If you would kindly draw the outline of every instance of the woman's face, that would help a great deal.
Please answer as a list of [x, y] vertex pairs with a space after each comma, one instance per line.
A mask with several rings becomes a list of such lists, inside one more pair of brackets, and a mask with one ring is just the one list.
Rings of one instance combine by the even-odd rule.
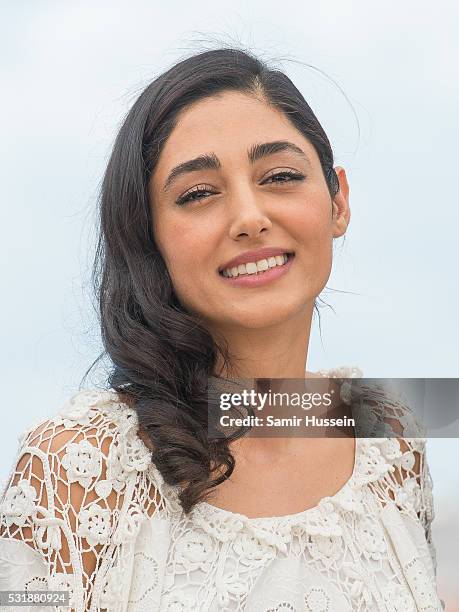
[[[314, 301], [326, 284], [331, 271], [333, 238], [343, 234], [349, 221], [348, 188], [344, 169], [335, 167], [342, 188], [332, 202], [316, 151], [306, 138], [279, 112], [258, 99], [239, 92], [224, 92], [218, 96], [201, 100], [182, 112], [175, 128], [165, 144], [149, 186], [155, 240], [167, 266], [177, 297], [188, 310], [201, 316], [211, 329], [262, 328], [284, 322], [288, 318], [312, 313]], [[285, 272], [270, 282], [257, 286], [239, 286], [219, 274], [219, 269], [236, 256], [265, 247], [277, 247], [295, 254]], [[176, 167], [205, 154], [208, 162], [184, 168], [168, 181], [171, 173]], [[268, 153], [268, 148], [259, 146], [277, 141], [288, 142], [295, 146]], [[292, 180], [285, 172], [297, 175], [299, 180]], [[293, 148], [300, 148], [302, 155]]]

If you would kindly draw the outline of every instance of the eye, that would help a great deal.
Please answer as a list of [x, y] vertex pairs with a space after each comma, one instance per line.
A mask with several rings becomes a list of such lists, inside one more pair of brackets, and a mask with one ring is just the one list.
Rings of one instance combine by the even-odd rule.
[[204, 193], [208, 193], [212, 194], [217, 193], [210, 190], [212, 189], [207, 185], [199, 185], [187, 192], [176, 200], [176, 204], [182, 205], [190, 201], [195, 201], [203, 198], [197, 196]]
[[303, 174], [285, 170], [281, 172], [276, 173], [268, 177], [265, 182], [271, 179], [281, 177], [288, 180], [283, 180], [279, 181], [277, 180], [272, 182], [272, 184], [282, 184], [293, 181], [300, 181], [304, 180], [305, 176]]
[[[209, 185], [199, 185], [178, 198], [177, 197], [176, 204], [183, 205], [189, 202], [203, 199], [202, 194], [208, 194], [213, 195], [218, 192], [212, 191]], [[262, 184], [266, 183], [272, 179], [276, 179], [280, 178], [283, 180], [273, 180], [270, 184], [277, 185], [282, 185], [294, 181], [301, 181], [305, 179], [305, 175], [288, 170], [286, 170], [281, 172], [275, 173], [268, 177]]]

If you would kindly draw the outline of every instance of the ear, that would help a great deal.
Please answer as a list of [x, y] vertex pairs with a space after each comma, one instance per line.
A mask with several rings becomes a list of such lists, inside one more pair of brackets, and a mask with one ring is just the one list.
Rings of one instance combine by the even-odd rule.
[[334, 168], [338, 178], [340, 187], [339, 191], [333, 199], [332, 206], [333, 237], [336, 238], [342, 236], [346, 231], [350, 221], [349, 194], [349, 186], [344, 168], [338, 166]]

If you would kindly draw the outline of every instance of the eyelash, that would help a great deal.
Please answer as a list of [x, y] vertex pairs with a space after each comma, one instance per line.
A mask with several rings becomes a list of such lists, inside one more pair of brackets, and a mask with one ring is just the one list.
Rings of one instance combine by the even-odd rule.
[[[288, 171], [284, 171], [272, 175], [267, 178], [266, 181], [273, 178], [281, 176], [287, 176], [291, 179], [288, 181], [275, 181], [271, 184], [281, 185], [293, 181], [300, 181], [304, 180], [305, 176], [300, 173], [296, 173]], [[192, 195], [209, 192], [211, 191], [207, 189], [201, 189], [197, 188], [192, 190], [181, 196], [176, 200], [176, 204], [180, 205], [184, 205], [190, 201], [198, 201], [204, 198], [193, 198]], [[214, 195], [215, 191], [210, 194]]]

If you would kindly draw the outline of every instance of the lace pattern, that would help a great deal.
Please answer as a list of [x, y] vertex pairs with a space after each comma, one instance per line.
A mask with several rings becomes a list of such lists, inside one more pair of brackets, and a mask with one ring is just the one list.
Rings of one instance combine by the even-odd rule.
[[[3, 490], [0, 506], [0, 589], [70, 591], [70, 606], [55, 609], [82, 611], [137, 612], [190, 610], [279, 612], [377, 610], [401, 612], [442, 610], [435, 586], [436, 559], [430, 531], [433, 518], [432, 483], [425, 455], [425, 437], [403, 437], [406, 431], [414, 432], [412, 415], [400, 399], [382, 396], [378, 390], [367, 389], [355, 407], [370, 419], [383, 415], [398, 438], [356, 439], [356, 457], [353, 475], [337, 494], [322, 499], [317, 506], [295, 514], [278, 517], [250, 518], [201, 502], [186, 517], [178, 502], [178, 488], [168, 486], [151, 460], [149, 450], [138, 436], [137, 414], [112, 391], [95, 390], [79, 392], [54, 417], [40, 420], [20, 436], [18, 455]], [[359, 376], [359, 370], [328, 370], [328, 377]], [[348, 388], [341, 393], [350, 400]]]
[[[77, 394], [52, 418], [33, 426], [19, 438], [20, 450], [1, 504], [0, 576], [4, 573], [18, 589], [32, 590], [33, 584], [54, 589], [58, 586], [71, 592], [71, 609], [90, 609], [92, 597], [108, 610], [110, 599], [116, 599], [114, 588], [123, 583], [114, 579], [114, 574], [103, 571], [116, 559], [122, 559], [125, 546], [135, 538], [142, 522], [165, 504], [154, 495], [156, 490], [148, 476], [150, 454], [136, 434], [137, 428], [133, 412], [118, 401], [115, 392], [89, 391]], [[27, 544], [30, 548], [24, 561], [26, 568], [33, 550], [37, 564], [47, 570], [34, 581], [23, 585], [10, 576], [18, 542]]]

